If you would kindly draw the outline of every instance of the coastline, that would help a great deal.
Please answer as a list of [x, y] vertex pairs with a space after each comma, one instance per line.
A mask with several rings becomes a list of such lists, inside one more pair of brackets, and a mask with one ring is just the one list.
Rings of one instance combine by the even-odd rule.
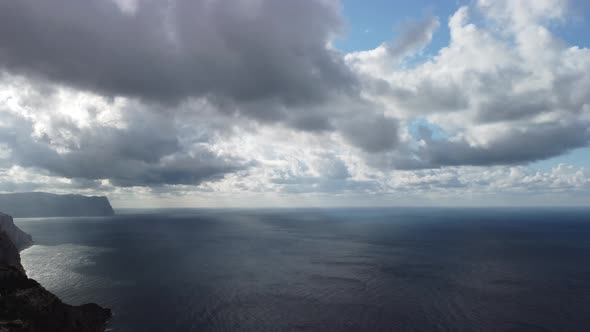
[[21, 263], [20, 256], [20, 251], [32, 245], [32, 237], [21, 230], [15, 225], [11, 216], [0, 213], [0, 332], [39, 332], [43, 331], [68, 332], [86, 331], [91, 332], [100, 332], [105, 331], [106, 325], [112, 314], [110, 309], [102, 307], [94, 303], [90, 303], [77, 306], [72, 306], [62, 302], [59, 298], [47, 290], [36, 281], [28, 277]]

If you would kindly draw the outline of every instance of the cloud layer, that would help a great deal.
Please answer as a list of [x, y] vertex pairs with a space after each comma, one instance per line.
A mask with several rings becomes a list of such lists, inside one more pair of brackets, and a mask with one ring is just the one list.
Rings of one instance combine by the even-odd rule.
[[322, 99], [334, 91], [349, 89], [355, 80], [336, 52], [325, 47], [328, 40], [340, 31], [342, 24], [337, 5], [326, 1], [287, 2], [266, 0], [246, 1], [197, 1], [179, 0], [167, 1], [147, 0], [134, 2], [93, 0], [89, 1], [63, 0], [44, 1], [25, 0], [21, 1], [3, 1], [0, 5], [0, 55], [2, 67], [6, 70], [30, 75], [78, 88], [91, 90], [107, 95], [128, 96], [160, 101], [169, 101], [210, 95], [242, 101], [275, 100], [290, 104]]
[[[567, 24], [569, 2], [556, 0], [524, 1], [480, 1], [459, 9], [449, 18], [430, 17], [401, 27], [399, 36], [372, 49], [344, 54], [332, 46], [334, 38], [343, 37], [345, 23], [339, 2], [328, 0], [294, 1], [101, 0], [1, 1], [0, 7], [0, 191], [34, 190], [107, 192], [124, 197], [147, 195], [219, 194], [232, 193], [371, 195], [402, 193], [428, 195], [440, 190], [479, 194], [527, 192], [531, 193], [588, 192], [588, 171], [576, 166], [557, 165], [551, 170], [538, 171], [527, 165], [587, 146], [590, 140], [590, 50], [563, 41], [552, 32], [554, 26]], [[450, 31], [449, 44], [431, 55], [423, 52], [440, 28]]]

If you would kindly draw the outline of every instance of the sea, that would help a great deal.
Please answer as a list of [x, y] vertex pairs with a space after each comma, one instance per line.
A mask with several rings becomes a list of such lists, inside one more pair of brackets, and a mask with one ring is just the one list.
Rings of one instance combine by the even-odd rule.
[[94, 302], [113, 309], [114, 315], [107, 328], [111, 331], [477, 331], [590, 331], [590, 209], [524, 208], [368, 208], [364, 209], [324, 209], [208, 210], [202, 209], [122, 210], [112, 217], [16, 219], [17, 225], [34, 237], [35, 245], [22, 252], [22, 261], [29, 275], [70, 305]]

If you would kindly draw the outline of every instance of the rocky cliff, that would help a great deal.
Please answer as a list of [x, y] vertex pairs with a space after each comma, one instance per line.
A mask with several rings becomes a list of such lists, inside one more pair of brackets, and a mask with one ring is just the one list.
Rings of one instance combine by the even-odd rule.
[[33, 241], [31, 236], [18, 228], [13, 222], [11, 216], [4, 214], [0, 212], [0, 230], [4, 232], [16, 247], [20, 251], [32, 245]]
[[111, 315], [111, 311], [94, 304], [87, 304], [79, 306], [72, 306], [64, 303], [54, 295], [45, 289], [33, 279], [28, 278], [20, 262], [20, 254], [15, 242], [20, 242], [22, 247], [30, 245], [30, 237], [15, 226], [10, 216], [0, 213], [0, 332], [85, 332], [93, 332], [104, 331], [106, 323]]
[[28, 193], [20, 193], [0, 194], [0, 210], [17, 218], [38, 217], [99, 216], [109, 216], [115, 214], [107, 197], [103, 196], [62, 195], [39, 192], [30, 192]]

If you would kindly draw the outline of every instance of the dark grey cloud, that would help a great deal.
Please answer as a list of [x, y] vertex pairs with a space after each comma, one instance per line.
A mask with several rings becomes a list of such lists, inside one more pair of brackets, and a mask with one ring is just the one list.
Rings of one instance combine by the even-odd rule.
[[[127, 128], [105, 127], [81, 128], [62, 120], [53, 121], [50, 127], [55, 133], [49, 134], [45, 133], [39, 137], [34, 136], [33, 123], [23, 118], [5, 113], [0, 113], [4, 126], [0, 132], [0, 143], [10, 150], [10, 160], [13, 165], [40, 170], [45, 174], [73, 179], [76, 186], [94, 187], [98, 184], [94, 180], [107, 179], [115, 186], [154, 186], [182, 184], [187, 185], [197, 185], [204, 181], [221, 179], [227, 174], [247, 169], [251, 162], [227, 155], [221, 155], [210, 149], [206, 142], [199, 142], [200, 138], [187, 144], [179, 139], [176, 128], [171, 121], [162, 115], [145, 111], [137, 113], [130, 110], [126, 114]], [[58, 134], [64, 135], [63, 140]]]
[[382, 115], [361, 114], [356, 116], [345, 121], [341, 125], [342, 134], [345, 139], [352, 144], [368, 152], [373, 153], [385, 152], [393, 150], [396, 148], [399, 140], [398, 135], [398, 120]]
[[281, 1], [267, 0], [245, 1], [171, 0], [139, 0], [135, 12], [124, 12], [114, 1], [98, 0], [0, 1], [0, 67], [13, 73], [23, 74], [105, 94], [131, 96], [160, 101], [174, 101], [190, 96], [209, 96], [241, 101], [251, 101], [269, 99], [285, 104], [303, 104], [322, 101], [332, 94], [350, 91], [355, 83], [355, 79], [343, 62], [340, 54], [325, 47], [331, 36], [340, 32], [342, 24], [337, 5], [326, 1]]
[[553, 103], [546, 97], [549, 95], [539, 92], [537, 93], [529, 93], [522, 95], [505, 96], [496, 98], [481, 104], [478, 108], [477, 120], [484, 123], [518, 120], [536, 116], [554, 109]]
[[[562, 96], [566, 96], [568, 92], [562, 91], [556, 86], [544, 88], [530, 89], [519, 91], [515, 87], [530, 78], [530, 72], [514, 66], [486, 73], [471, 73], [470, 77], [474, 85], [478, 87], [472, 94], [479, 96], [479, 101], [472, 102], [476, 110], [476, 120], [481, 123], [487, 123], [526, 120], [547, 112], [563, 109], [574, 110], [582, 105], [573, 105], [558, 99]], [[572, 79], [567, 82], [562, 80], [563, 73], [556, 75], [564, 85], [577, 83]]]
[[554, 157], [565, 153], [574, 148], [587, 146], [590, 136], [590, 131], [586, 125], [580, 124], [561, 125], [557, 124], [542, 124], [522, 129], [513, 128], [493, 139], [484, 146], [470, 145], [466, 140], [433, 139], [427, 128], [422, 128], [421, 133], [424, 144], [415, 151], [406, 151], [407, 155], [396, 155], [388, 163], [389, 167], [404, 169], [436, 168], [446, 166], [459, 166], [463, 165], [480, 166], [522, 164]]
[[[0, 70], [41, 82], [64, 84], [78, 90], [89, 90], [105, 96], [133, 96], [147, 104], [171, 105], [174, 112], [179, 102], [203, 97], [219, 112], [228, 117], [236, 115], [266, 124], [280, 123], [294, 129], [312, 132], [336, 131], [342, 133], [352, 145], [373, 152], [393, 149], [397, 140], [397, 125], [393, 119], [371, 120], [379, 111], [373, 104], [360, 100], [358, 78], [345, 63], [343, 54], [326, 46], [334, 35], [341, 33], [343, 24], [338, 3], [324, 0], [292, 1], [259, 0], [253, 1], [166, 0], [138, 0], [135, 10], [126, 11], [116, 4], [117, 0], [55, 0], [45, 1], [24, 0], [0, 2]], [[102, 145], [110, 145], [109, 139], [123, 142], [139, 142], [132, 135], [142, 135], [146, 129], [138, 125], [135, 132], [123, 133], [105, 129], [80, 139], [102, 141]], [[112, 153], [126, 160], [144, 154], [148, 148], [130, 143], [112, 151], [93, 151], [98, 154]], [[408, 33], [419, 39], [426, 38], [427, 32], [437, 20], [408, 27]], [[349, 111], [334, 100], [349, 100], [353, 104], [363, 104], [357, 122], [351, 121]], [[157, 142], [152, 149], [162, 149], [161, 154], [177, 148], [174, 141], [159, 137], [153, 137]], [[409, 36], [393, 47], [398, 50], [414, 45]], [[154, 156], [150, 150], [146, 157]]]

